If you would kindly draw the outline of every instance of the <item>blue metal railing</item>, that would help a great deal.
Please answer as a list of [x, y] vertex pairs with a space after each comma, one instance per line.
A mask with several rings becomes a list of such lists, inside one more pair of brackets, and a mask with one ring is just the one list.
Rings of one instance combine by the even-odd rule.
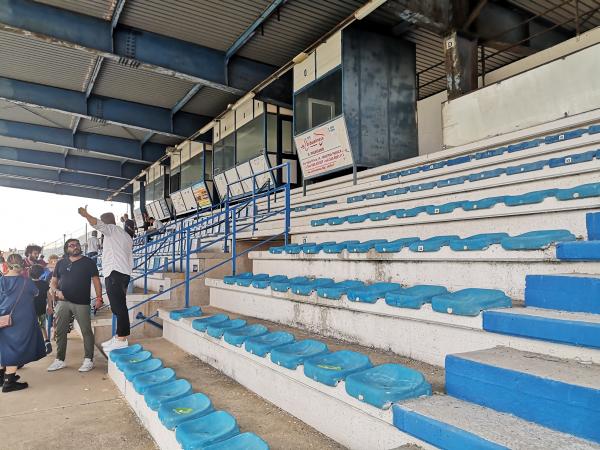
[[[185, 274], [183, 280], [163, 290], [128, 308], [128, 312], [158, 298], [166, 293], [183, 286], [185, 287], [185, 307], [190, 305], [190, 282], [221, 266], [231, 263], [231, 273], [236, 274], [238, 258], [264, 244], [282, 237], [286, 245], [289, 241], [290, 219], [290, 163], [285, 163], [228, 184], [226, 194], [219, 208], [214, 208], [209, 215], [195, 216], [191, 223], [179, 220], [157, 239], [137, 246], [135, 253], [137, 259], [144, 258], [137, 268], [143, 267], [142, 273], [132, 278], [131, 282], [144, 278], [144, 293], [148, 294], [148, 276], [171, 266], [174, 272], [178, 261]], [[238, 252], [236, 242], [240, 233], [247, 231], [255, 231], [258, 224], [277, 215], [283, 215], [284, 222], [282, 231], [258, 242], [242, 252]], [[191, 270], [191, 256], [220, 243], [225, 253], [230, 252], [230, 256], [215, 264], [196, 273]], [[257, 180], [260, 176], [268, 175], [270, 180], [274, 179], [272, 175], [279, 169], [285, 169], [287, 174], [286, 183], [278, 186], [269, 182], [259, 186]], [[252, 193], [244, 196], [232, 197], [231, 186], [248, 180], [253, 186]], [[134, 315], [138, 321], [131, 326], [134, 328], [146, 322], [153, 322], [156, 313], [147, 317], [140, 313]], [[152, 268], [148, 267], [149, 258], [169, 254], [164, 263], [155, 264]], [[284, 205], [278, 208], [273, 207], [278, 194], [284, 196]], [[113, 335], [116, 329], [116, 320], [113, 315]], [[260, 208], [262, 198], [265, 209]]]

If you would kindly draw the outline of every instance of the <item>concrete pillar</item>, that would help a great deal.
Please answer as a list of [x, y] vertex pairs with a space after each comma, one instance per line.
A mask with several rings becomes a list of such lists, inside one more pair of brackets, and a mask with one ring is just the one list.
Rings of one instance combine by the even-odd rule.
[[477, 52], [477, 41], [463, 36], [454, 30], [444, 38], [444, 45], [445, 63], [448, 98], [453, 99], [469, 92], [477, 88], [478, 65]]

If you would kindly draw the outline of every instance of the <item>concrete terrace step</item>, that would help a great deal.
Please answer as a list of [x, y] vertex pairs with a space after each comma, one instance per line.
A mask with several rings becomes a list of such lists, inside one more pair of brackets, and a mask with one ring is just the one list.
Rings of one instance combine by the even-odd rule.
[[447, 395], [434, 395], [430, 397], [402, 402], [394, 406], [394, 423], [399, 429], [440, 448], [457, 450], [471, 448], [495, 450], [508, 448], [518, 450], [561, 450], [565, 449], [580, 450], [600, 449], [600, 446], [565, 433], [558, 432], [531, 422], [472, 403], [463, 401]]
[[446, 358], [446, 390], [449, 395], [501, 411], [506, 412], [551, 428], [600, 443], [600, 364], [585, 364], [572, 360], [553, 358], [538, 354], [507, 348], [498, 347], [492, 349], [451, 355]]
[[[600, 350], [591, 348], [570, 346], [544, 341], [487, 332], [483, 328], [481, 315], [473, 317], [458, 316], [435, 312], [426, 304], [418, 310], [392, 307], [381, 301], [371, 304], [347, 301], [343, 296], [340, 300], [321, 299], [315, 295], [303, 296], [287, 293], [272, 292], [270, 288], [263, 289], [227, 285], [221, 280], [207, 278], [206, 283], [210, 290], [210, 305], [230, 311], [301, 328], [325, 336], [338, 337], [362, 345], [387, 350], [443, 367], [445, 356], [449, 354], [492, 347], [502, 345], [549, 355], [572, 358], [600, 363]], [[515, 311], [521, 311], [525, 308], [511, 308]]]
[[573, 273], [571, 274], [543, 275], [527, 275], [525, 297], [527, 306], [575, 312], [583, 312], [600, 314], [600, 274]]
[[483, 328], [487, 331], [571, 345], [600, 348], [600, 314], [562, 311], [530, 307], [511, 310], [500, 310], [484, 312], [483, 317]]

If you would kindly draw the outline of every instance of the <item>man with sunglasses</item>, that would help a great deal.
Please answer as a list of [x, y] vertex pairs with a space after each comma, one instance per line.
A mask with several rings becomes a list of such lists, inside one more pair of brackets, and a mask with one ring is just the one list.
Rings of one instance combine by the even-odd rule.
[[[85, 355], [83, 363], [79, 370], [81, 372], [87, 372], [93, 369], [94, 337], [91, 324], [90, 309], [90, 292], [92, 283], [96, 294], [95, 308], [102, 307], [102, 288], [96, 263], [91, 259], [83, 255], [80, 243], [77, 239], [70, 239], [65, 242], [64, 249], [66, 256], [57, 263], [50, 284], [48, 307], [47, 314], [53, 314], [56, 325], [57, 353], [55, 361], [48, 367], [47, 371], [55, 371], [66, 367], [65, 360], [67, 345], [67, 337], [72, 317], [77, 320], [83, 338]], [[53, 310], [54, 299], [57, 301], [56, 311]]]

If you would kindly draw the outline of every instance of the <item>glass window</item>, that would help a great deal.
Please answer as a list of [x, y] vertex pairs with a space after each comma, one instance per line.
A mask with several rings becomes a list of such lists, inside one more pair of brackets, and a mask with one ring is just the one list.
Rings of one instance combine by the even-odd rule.
[[258, 155], [262, 154], [264, 149], [264, 114], [263, 114], [241, 127], [236, 131], [237, 141], [237, 160], [236, 164], [239, 164], [248, 161]]
[[215, 174], [223, 173], [224, 169], [223, 159], [224, 149], [224, 144], [223, 140], [213, 145], [214, 170]]
[[164, 198], [164, 176], [161, 175], [154, 183], [154, 200], [158, 200], [162, 198]]
[[223, 170], [225, 171], [235, 166], [235, 133], [233, 133], [223, 139], [223, 144], [224, 148], [223, 153]]
[[141, 195], [140, 190], [138, 190], [133, 192], [133, 199], [134, 209], [138, 209], [140, 208], [141, 200]]
[[282, 120], [282, 152], [286, 154], [296, 154], [295, 147], [293, 142], [292, 129], [292, 120]]
[[267, 150], [274, 153], [277, 152], [277, 115], [270, 112], [267, 116]]
[[154, 186], [155, 182], [153, 181], [154, 182], [147, 183], [145, 187], [145, 196], [146, 204], [150, 203], [150, 202], [154, 201], [155, 197], [154, 196]]
[[322, 124], [342, 114], [342, 84], [341, 69], [340, 69], [321, 79], [306, 89], [295, 96], [294, 113], [296, 134], [298, 134]]
[[181, 189], [184, 189], [193, 185], [198, 182], [203, 180], [203, 153], [200, 153], [182, 164], [181, 169]]
[[204, 155], [205, 153], [205, 170], [204, 179], [207, 180], [212, 180], [212, 151], [210, 150], [205, 150]]

